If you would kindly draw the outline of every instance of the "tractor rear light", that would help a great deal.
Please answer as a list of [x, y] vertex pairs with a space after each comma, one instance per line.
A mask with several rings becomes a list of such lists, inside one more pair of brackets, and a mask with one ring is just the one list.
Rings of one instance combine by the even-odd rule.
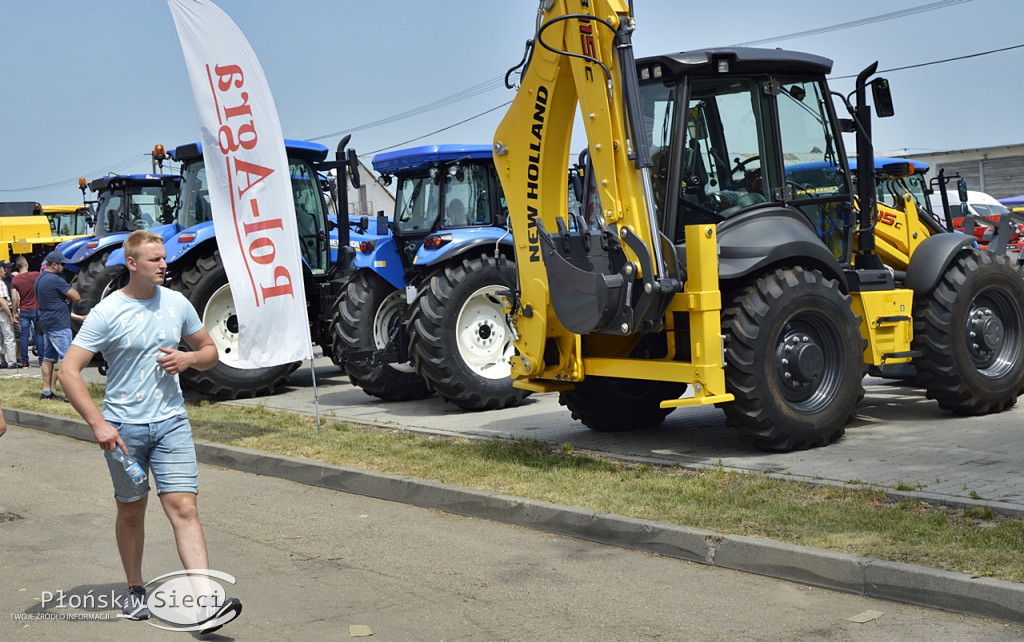
[[435, 250], [452, 241], [452, 234], [430, 234], [424, 240], [424, 246], [426, 249]]
[[97, 239], [93, 239], [88, 242], [86, 246], [87, 249], [95, 249], [99, 244], [99, 240]]
[[358, 248], [359, 252], [363, 253], [368, 254], [372, 252], [375, 246], [375, 242], [367, 241], [362, 241], [358, 243]]
[[196, 234], [193, 232], [184, 233], [180, 234], [177, 238], [178, 242], [185, 244], [193, 242], [196, 238]]

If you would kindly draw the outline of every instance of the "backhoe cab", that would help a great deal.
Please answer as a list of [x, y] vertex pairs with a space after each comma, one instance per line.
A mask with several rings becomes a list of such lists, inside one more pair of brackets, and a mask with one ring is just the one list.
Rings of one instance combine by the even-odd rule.
[[[595, 430], [625, 430], [655, 425], [676, 407], [717, 403], [741, 434], [766, 449], [789, 450], [828, 444], [842, 435], [863, 393], [862, 380], [868, 366], [914, 362], [926, 392], [944, 408], [964, 414], [980, 414], [1009, 408], [1024, 389], [1024, 344], [1021, 327], [1024, 281], [1005, 259], [973, 248], [971, 238], [937, 231], [914, 246], [901, 269], [886, 265], [876, 248], [878, 213], [873, 169], [869, 163], [858, 177], [856, 198], [841, 133], [856, 132], [858, 156], [872, 158], [867, 88], [880, 115], [892, 114], [885, 79], [872, 79], [874, 64], [859, 76], [851, 120], [839, 121], [825, 77], [832, 61], [800, 52], [742, 48], [711, 49], [634, 60], [631, 53], [632, 18], [625, 3], [606, 0], [542, 1], [538, 27], [516, 97], [495, 135], [495, 158], [507, 197], [516, 245], [519, 291], [513, 307], [519, 355], [512, 362], [517, 387], [557, 392], [576, 417]], [[569, 133], [577, 102], [585, 125], [598, 202], [580, 208], [600, 213], [589, 219], [565, 211]], [[955, 291], [958, 277], [970, 287]]]

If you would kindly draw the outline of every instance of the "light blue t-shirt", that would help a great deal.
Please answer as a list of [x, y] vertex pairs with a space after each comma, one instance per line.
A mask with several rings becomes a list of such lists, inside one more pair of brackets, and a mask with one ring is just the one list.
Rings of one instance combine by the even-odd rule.
[[176, 349], [183, 338], [204, 328], [192, 304], [180, 293], [158, 286], [156, 296], [146, 300], [133, 299], [117, 291], [104, 299], [89, 312], [72, 344], [93, 352], [102, 352], [108, 366], [103, 415], [107, 421], [138, 424], [160, 421], [186, 412], [177, 375], [168, 375], [156, 361], [163, 355], [158, 348]]

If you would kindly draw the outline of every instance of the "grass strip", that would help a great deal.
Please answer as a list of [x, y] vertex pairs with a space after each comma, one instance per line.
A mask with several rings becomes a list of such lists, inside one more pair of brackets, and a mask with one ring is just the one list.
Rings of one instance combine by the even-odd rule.
[[[200, 400], [187, 402], [196, 439], [352, 467], [408, 476], [611, 513], [711, 530], [724, 534], [738, 534], [1024, 583], [1024, 521], [997, 515], [987, 508], [961, 510], [914, 501], [893, 501], [881, 488], [820, 485], [719, 469], [697, 471], [616, 461], [577, 452], [570, 443], [558, 447], [532, 439], [479, 440], [432, 435], [325, 420], [318, 438], [315, 418], [265, 408]], [[69, 404], [39, 400], [39, 379], [16, 378], [3, 381], [2, 405], [70, 417], [78, 417]], [[89, 392], [101, 402], [103, 386], [92, 384]]]

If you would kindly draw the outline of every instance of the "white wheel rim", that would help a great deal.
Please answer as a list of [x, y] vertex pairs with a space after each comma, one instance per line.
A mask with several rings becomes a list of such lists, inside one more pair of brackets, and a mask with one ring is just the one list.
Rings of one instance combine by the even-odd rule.
[[478, 290], [470, 296], [459, 312], [456, 324], [456, 338], [460, 354], [468, 367], [479, 376], [489, 379], [498, 379], [509, 378], [511, 370], [509, 360], [515, 353], [513, 338], [504, 312], [505, 302], [497, 293], [508, 288], [502, 285], [489, 285]]
[[202, 322], [217, 348], [220, 361], [234, 368], [240, 368], [238, 352], [238, 322], [229, 285], [225, 284], [219, 288], [207, 302], [203, 314]]
[[[403, 315], [403, 304], [405, 295], [404, 291], [395, 290], [384, 299], [376, 312], [373, 321], [373, 339], [376, 349], [382, 349], [387, 346], [389, 339], [389, 328], [393, 318], [397, 315]], [[400, 372], [413, 373], [414, 369], [410, 361], [399, 363], [392, 363], [387, 365]]]

